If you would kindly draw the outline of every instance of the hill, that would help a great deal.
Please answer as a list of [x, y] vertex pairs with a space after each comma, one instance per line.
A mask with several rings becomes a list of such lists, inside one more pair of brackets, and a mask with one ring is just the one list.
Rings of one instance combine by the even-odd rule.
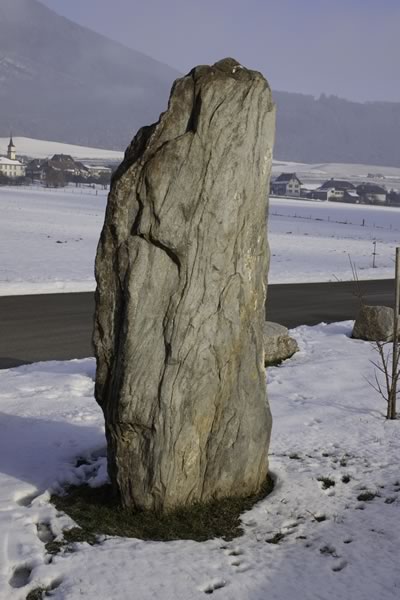
[[[166, 105], [171, 85], [179, 72], [141, 53], [125, 47], [62, 17], [35, 0], [1, 0], [0, 9], [0, 135], [7, 136], [11, 128], [16, 135], [100, 148], [121, 149], [126, 147], [139, 127], [155, 121]], [[400, 103], [371, 102], [357, 103], [330, 96], [316, 99], [312, 96], [274, 91], [274, 96], [278, 109], [275, 159], [310, 163], [331, 162], [346, 162], [400, 167]], [[371, 77], [371, 94], [373, 94], [373, 77]]]
[[160, 112], [166, 104], [171, 83], [179, 74], [171, 68], [65, 19], [35, 0], [1, 0], [0, 7], [0, 134], [6, 136], [11, 127], [16, 135], [95, 147], [120, 149], [127, 145], [137, 128], [158, 118]]

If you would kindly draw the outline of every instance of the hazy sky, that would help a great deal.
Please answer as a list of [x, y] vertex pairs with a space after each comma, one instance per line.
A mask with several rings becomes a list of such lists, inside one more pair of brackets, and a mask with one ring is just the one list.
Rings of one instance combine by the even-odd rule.
[[317, 96], [322, 92], [356, 100], [387, 100], [400, 101], [400, 0], [42, 0], [42, 2], [67, 17], [166, 63], [185, 73], [196, 64], [212, 63], [225, 56], [232, 56], [248, 67], [261, 70], [268, 79], [273, 89], [307, 93]]

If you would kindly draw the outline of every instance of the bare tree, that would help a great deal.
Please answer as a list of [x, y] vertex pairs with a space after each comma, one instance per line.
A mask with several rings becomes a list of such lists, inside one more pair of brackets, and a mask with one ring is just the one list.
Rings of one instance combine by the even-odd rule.
[[396, 419], [396, 402], [399, 392], [397, 386], [400, 376], [400, 356], [397, 352], [394, 356], [392, 351], [386, 351], [386, 347], [391, 345], [393, 342], [383, 342], [377, 341], [372, 344], [378, 355], [378, 361], [371, 361], [374, 366], [383, 376], [383, 384], [379, 378], [377, 372], [375, 372], [375, 382], [368, 381], [369, 384], [380, 394], [387, 404], [386, 419]]
[[[398, 389], [398, 384], [400, 377], [399, 327], [400, 291], [400, 247], [396, 248], [395, 271], [395, 298], [394, 315], [393, 338], [391, 341], [378, 341], [374, 342], [374, 347], [378, 355], [378, 361], [371, 361], [374, 366], [383, 376], [384, 383], [382, 384], [378, 376], [377, 372], [375, 372], [375, 383], [369, 382], [372, 387], [382, 396], [387, 403], [387, 409], [386, 418], [391, 420], [396, 419], [396, 407], [397, 397], [400, 392]], [[391, 350], [386, 351], [386, 346], [392, 346]]]

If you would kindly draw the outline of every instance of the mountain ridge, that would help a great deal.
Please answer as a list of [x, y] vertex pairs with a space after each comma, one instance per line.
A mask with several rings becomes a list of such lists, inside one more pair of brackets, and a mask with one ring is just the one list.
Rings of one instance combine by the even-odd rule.
[[[127, 146], [139, 127], [155, 122], [166, 106], [173, 81], [181, 75], [178, 71], [140, 52], [126, 47], [59, 15], [37, 0], [1, 0], [0, 9], [0, 134], [6, 136], [11, 128], [15, 135], [94, 147], [120, 150]], [[319, 97], [272, 90], [277, 106], [277, 129], [275, 157], [280, 160], [310, 163], [327, 162], [342, 162], [394, 166], [400, 166], [400, 103], [376, 101], [359, 103], [323, 94]]]

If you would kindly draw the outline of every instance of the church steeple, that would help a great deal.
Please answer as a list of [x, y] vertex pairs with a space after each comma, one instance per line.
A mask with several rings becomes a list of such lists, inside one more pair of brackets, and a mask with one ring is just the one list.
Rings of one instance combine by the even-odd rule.
[[10, 140], [8, 145], [7, 158], [11, 160], [16, 160], [16, 150], [15, 146], [13, 142], [12, 134], [10, 134]]

